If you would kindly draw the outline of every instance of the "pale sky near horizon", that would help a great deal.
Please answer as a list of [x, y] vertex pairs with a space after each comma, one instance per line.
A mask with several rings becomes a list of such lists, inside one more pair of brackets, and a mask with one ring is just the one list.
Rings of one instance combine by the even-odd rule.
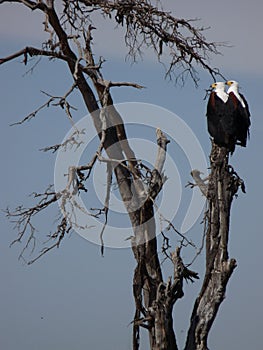
[[[12, 225], [1, 215], [0, 272], [1, 279], [0, 298], [0, 347], [6, 350], [62, 349], [67, 350], [97, 349], [102, 350], [131, 349], [131, 322], [134, 311], [132, 292], [132, 275], [135, 264], [130, 249], [106, 249], [105, 257], [101, 259], [99, 247], [74, 234], [64, 240], [61, 247], [29, 267], [17, 260], [22, 244], [8, 248], [15, 235]], [[246, 149], [238, 148], [230, 162], [246, 182], [247, 195], [240, 193], [233, 203], [231, 219], [230, 257], [236, 258], [238, 265], [228, 285], [226, 299], [221, 306], [209, 338], [209, 349], [214, 350], [230, 349], [235, 350], [261, 350], [263, 345], [262, 326], [262, 312], [263, 279], [261, 270], [263, 237], [262, 232], [262, 150], [263, 122], [261, 113], [262, 57], [263, 53], [262, 38], [263, 29], [262, 16], [263, 4], [257, 0], [233, 2], [225, 1], [163, 1], [164, 8], [173, 12], [177, 17], [200, 18], [200, 26], [211, 27], [206, 34], [210, 41], [228, 42], [231, 47], [222, 49], [223, 54], [212, 58], [212, 65], [221, 69], [228, 78], [238, 80], [249, 103], [252, 116], [251, 138]], [[24, 74], [27, 70], [17, 58], [14, 62], [0, 66], [1, 132], [0, 144], [2, 164], [1, 177], [1, 210], [7, 206], [14, 207], [24, 201], [29, 202], [28, 195], [34, 191], [40, 191], [53, 181], [54, 156], [38, 151], [42, 147], [61, 141], [70, 128], [70, 124], [62, 112], [50, 108], [29, 123], [10, 129], [9, 124], [21, 118], [45, 101], [40, 89], [58, 95], [66, 92], [71, 83], [63, 67], [43, 60], [32, 74]], [[115, 89], [113, 94], [117, 102], [141, 102], [155, 104], [174, 112], [189, 124], [207, 155], [210, 148], [209, 138], [206, 130], [204, 91], [212, 81], [206, 73], [200, 73], [201, 82], [197, 90], [189, 80], [182, 89], [163, 79], [164, 72], [148, 52], [143, 61], [133, 65], [124, 62], [125, 53], [113, 25], [108, 24], [103, 34], [100, 29], [105, 27], [100, 19], [94, 32], [96, 56], [103, 55], [107, 60], [104, 71], [107, 78], [117, 81], [134, 81], [148, 87], [141, 91], [126, 89]], [[42, 31], [41, 18], [22, 6], [1, 4], [0, 9], [0, 58], [18, 50], [27, 45], [41, 46]], [[185, 285], [185, 297], [175, 305], [174, 320], [178, 344], [183, 348], [193, 302], [202, 284], [198, 282], [193, 285]], [[177, 163], [181, 177], [183, 198], [189, 196], [189, 189], [183, 188], [189, 179], [187, 166], [182, 171]], [[76, 116], [79, 120], [86, 113], [82, 102], [76, 98], [74, 102], [79, 103]], [[201, 254], [193, 267], [202, 275], [204, 262]], [[48, 230], [49, 216], [39, 220], [42, 230]], [[200, 234], [202, 226], [197, 222], [190, 234], [194, 236]], [[179, 226], [184, 214], [181, 210], [175, 224]], [[176, 147], [180, 161], [184, 162], [184, 157]], [[148, 349], [145, 345], [142, 350]]]

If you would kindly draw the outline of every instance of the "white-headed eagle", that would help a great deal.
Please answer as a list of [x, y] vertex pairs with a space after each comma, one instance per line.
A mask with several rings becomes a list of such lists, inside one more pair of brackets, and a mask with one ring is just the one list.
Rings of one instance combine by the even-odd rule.
[[247, 139], [249, 136], [249, 128], [251, 124], [250, 119], [250, 114], [248, 104], [244, 96], [239, 93], [239, 86], [237, 82], [233, 80], [230, 80], [226, 83], [229, 87], [227, 93], [229, 96], [229, 100], [231, 100], [232, 104], [233, 111], [232, 112], [234, 115], [236, 126], [236, 136], [237, 140], [241, 146], [246, 147]]
[[225, 82], [217, 82], [212, 84], [213, 91], [211, 92], [207, 106], [207, 125], [209, 134], [213, 137], [214, 141], [218, 146], [227, 148], [232, 155], [235, 149], [235, 145], [240, 145], [244, 147], [246, 146], [247, 138], [249, 136], [250, 116], [248, 105], [243, 95], [239, 94], [238, 89], [238, 82], [231, 80], [226, 83], [226, 84], [230, 86], [227, 93], [225, 92]]

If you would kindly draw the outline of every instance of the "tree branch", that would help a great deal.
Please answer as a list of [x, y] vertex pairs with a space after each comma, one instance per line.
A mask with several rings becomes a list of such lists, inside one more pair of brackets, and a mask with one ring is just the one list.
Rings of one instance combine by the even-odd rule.
[[207, 191], [208, 205], [208, 211], [205, 217], [206, 237], [206, 271], [202, 287], [199, 295], [195, 302], [194, 308], [192, 313], [190, 327], [188, 332], [185, 350], [208, 350], [207, 340], [210, 329], [218, 312], [219, 307], [224, 299], [227, 284], [236, 266], [236, 259], [229, 259], [228, 249], [230, 212], [232, 201], [242, 183], [228, 165], [229, 153], [227, 149], [218, 146], [213, 143], [210, 157], [211, 161], [211, 173], [209, 176], [209, 183]]
[[80, 0], [76, 2], [76, 6], [80, 3], [84, 4], [91, 9], [102, 9], [105, 15], [110, 17], [114, 15], [115, 21], [126, 28], [125, 43], [129, 50], [128, 55], [135, 60], [142, 52], [142, 48], [152, 48], [157, 55], [159, 60], [166, 49], [170, 57], [170, 61], [165, 75], [170, 76], [181, 68], [182, 73], [176, 76], [184, 81], [185, 74], [189, 73], [196, 84], [198, 80], [196, 71], [192, 63], [199, 65], [211, 75], [214, 80], [217, 75], [223, 77], [217, 68], [213, 68], [206, 63], [208, 56], [212, 54], [219, 54], [217, 47], [226, 44], [218, 43], [208, 42], [203, 34], [205, 29], [196, 27], [192, 24], [196, 20], [186, 20], [173, 17], [171, 13], [163, 11], [152, 5], [150, 1], [145, 0], [125, 1], [120, 0], [114, 1], [103, 1], [97, 0], [93, 1], [87, 0]]
[[33, 47], [25, 47], [25, 48], [15, 53], [3, 58], [0, 58], [0, 65], [10, 61], [18, 57], [23, 56], [24, 56], [23, 63], [26, 65], [28, 62], [28, 56], [32, 57], [35, 56], [43, 56], [60, 59], [66, 61], [68, 61], [68, 57], [64, 55], [59, 52], [40, 49]]
[[188, 183], [185, 187], [191, 186], [190, 187], [192, 188], [196, 186], [198, 186], [202, 194], [207, 198], [208, 186], [205, 182], [209, 180], [209, 177], [207, 177], [203, 179], [199, 175], [203, 173], [196, 169], [195, 169], [191, 171], [191, 175], [195, 181], [195, 183], [188, 182]]

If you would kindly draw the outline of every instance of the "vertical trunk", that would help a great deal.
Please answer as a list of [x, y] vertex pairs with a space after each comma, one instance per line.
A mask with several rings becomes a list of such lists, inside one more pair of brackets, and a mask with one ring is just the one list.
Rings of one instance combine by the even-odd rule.
[[233, 259], [229, 259], [228, 250], [230, 211], [233, 198], [237, 191], [240, 184], [240, 179], [228, 163], [229, 152], [225, 148], [221, 148], [213, 144], [210, 157], [211, 165], [211, 173], [209, 179], [207, 198], [208, 202], [208, 210], [206, 214], [206, 271], [204, 281], [200, 293], [195, 302], [191, 318], [190, 327], [188, 333], [185, 350], [208, 350], [207, 340], [209, 332], [215, 318], [220, 305], [225, 297], [225, 293], [228, 281], [232, 274], [237, 262]]
[[180, 249], [177, 249], [171, 256], [174, 267], [174, 278], [169, 278], [166, 284], [163, 280], [160, 264], [157, 253], [156, 231], [154, 215], [154, 200], [161, 189], [163, 184], [162, 170], [166, 155], [166, 146], [168, 141], [161, 131], [157, 129], [158, 144], [159, 146], [155, 168], [152, 172], [152, 179], [148, 189], [148, 198], [140, 209], [136, 219], [140, 221], [134, 231], [135, 235], [132, 240], [132, 246], [137, 265], [134, 272], [133, 290], [136, 308], [134, 323], [133, 350], [138, 350], [140, 345], [140, 327], [144, 327], [148, 330], [151, 350], [178, 350], [175, 335], [173, 328], [173, 320], [172, 315], [173, 307], [176, 301], [183, 296], [183, 277], [188, 278], [198, 278], [196, 274], [185, 268], [180, 257]]

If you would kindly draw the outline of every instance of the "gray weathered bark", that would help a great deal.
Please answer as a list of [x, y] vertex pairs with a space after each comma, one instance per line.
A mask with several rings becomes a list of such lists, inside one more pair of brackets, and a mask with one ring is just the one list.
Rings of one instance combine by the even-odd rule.
[[185, 350], [208, 350], [207, 340], [209, 332], [218, 311], [220, 305], [224, 299], [228, 281], [237, 265], [235, 259], [229, 259], [228, 249], [230, 214], [232, 201], [240, 185], [244, 191], [243, 183], [228, 163], [229, 157], [229, 153], [226, 148], [221, 148], [213, 143], [210, 157], [211, 165], [207, 195], [208, 207], [205, 217], [206, 233], [206, 271], [202, 287], [200, 293], [195, 302], [192, 314], [186, 343]]

